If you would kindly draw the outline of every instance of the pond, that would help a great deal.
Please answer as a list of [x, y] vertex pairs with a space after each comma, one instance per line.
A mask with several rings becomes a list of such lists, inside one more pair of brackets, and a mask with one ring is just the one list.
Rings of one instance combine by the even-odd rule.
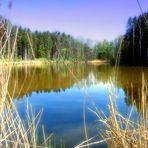
[[[57, 147], [63, 142], [66, 148], [71, 148], [77, 145], [83, 141], [86, 137], [86, 132], [87, 130], [87, 138], [98, 135], [98, 139], [100, 138], [98, 129], [103, 129], [103, 127], [94, 114], [90, 110], [95, 108], [95, 106], [100, 110], [102, 110], [107, 116], [109, 113], [108, 109], [109, 99], [109, 92], [112, 85], [111, 79], [112, 81], [116, 77], [116, 87], [117, 105], [120, 112], [125, 115], [129, 112], [132, 106], [134, 106], [134, 113], [139, 112], [139, 114], [141, 110], [140, 101], [140, 92], [142, 85], [142, 73], [144, 73], [146, 82], [148, 79], [148, 68], [132, 67], [120, 67], [116, 76], [115, 75], [115, 68], [111, 66], [96, 66], [84, 64], [70, 64], [66, 66], [62, 64], [57, 65], [55, 64], [51, 65], [37, 66], [33, 66], [13, 67], [8, 87], [10, 95], [13, 96], [15, 105], [16, 105], [20, 114], [21, 118], [25, 121], [26, 115], [26, 104], [31, 104], [33, 109], [36, 114], [41, 110], [43, 110], [42, 116], [39, 125], [39, 132], [41, 132], [42, 126], [43, 124], [45, 129], [45, 133], [49, 135], [49, 134], [53, 133], [55, 138], [55, 142]], [[103, 144], [96, 147], [107, 147]], [[86, 122], [86, 130], [84, 125]]]

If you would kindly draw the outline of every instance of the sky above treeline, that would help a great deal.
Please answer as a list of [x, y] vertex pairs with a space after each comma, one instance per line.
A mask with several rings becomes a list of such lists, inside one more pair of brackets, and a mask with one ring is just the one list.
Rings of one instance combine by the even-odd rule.
[[[30, 28], [33, 32], [34, 30], [45, 31], [51, 31], [49, 32], [58, 31], [64, 32], [70, 34], [75, 37], [83, 38], [87, 39], [88, 38], [97, 41], [101, 41], [105, 39], [112, 40], [121, 35], [125, 33], [127, 24], [127, 21], [129, 17], [137, 16], [141, 14], [141, 12], [139, 8], [136, 0], [13, 0], [10, 4], [10, 0], [0, 0], [0, 13], [11, 20], [12, 23], [15, 24]], [[141, 4], [142, 8], [144, 12], [148, 12], [148, 0], [139, 0]], [[9, 2], [9, 7], [12, 9], [8, 9], [8, 4]]]

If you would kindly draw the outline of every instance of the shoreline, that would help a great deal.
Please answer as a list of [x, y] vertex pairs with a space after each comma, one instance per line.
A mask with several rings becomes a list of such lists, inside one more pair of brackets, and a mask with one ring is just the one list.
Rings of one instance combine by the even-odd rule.
[[110, 62], [106, 60], [102, 60], [96, 59], [95, 60], [91, 60], [87, 61], [87, 64], [92, 65], [105, 65], [110, 64]]
[[104, 65], [109, 64], [109, 61], [101, 60], [97, 60], [81, 61], [72, 61], [64, 60], [66, 61], [58, 60], [60, 61], [52, 60], [41, 60], [35, 59], [37, 60], [28, 60], [24, 61], [26, 60], [16, 61], [8, 61], [6, 60], [0, 61], [0, 66], [11, 66], [9, 65], [13, 66], [11, 65], [16, 66], [40, 66], [44, 64], [61, 64], [63, 63], [67, 65], [67, 64], [71, 64], [75, 63], [80, 64], [97, 65]]
[[65, 62], [67, 64], [72, 62], [70, 61], [62, 61], [48, 60], [40, 60], [36, 59], [38, 60], [28, 60], [24, 61], [26, 60], [16, 61], [0, 61], [0, 65], [7, 66], [11, 65], [20, 66], [39, 66], [45, 64], [49, 64], [64, 63]]

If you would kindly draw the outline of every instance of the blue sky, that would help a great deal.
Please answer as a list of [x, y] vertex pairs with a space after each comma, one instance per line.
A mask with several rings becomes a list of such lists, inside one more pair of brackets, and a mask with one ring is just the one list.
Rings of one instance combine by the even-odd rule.
[[[125, 33], [127, 21], [129, 17], [136, 16], [141, 13], [138, 7], [136, 0], [12, 0], [12, 9], [9, 11], [7, 7], [9, 0], [1, 0], [0, 13], [6, 16], [11, 20], [13, 24], [21, 25], [24, 27], [28, 27], [32, 30], [38, 30], [43, 31], [48, 30], [52, 32], [57, 30], [60, 31], [65, 32], [74, 36], [75, 37], [82, 37], [86, 39], [89, 38], [93, 40], [100, 41], [104, 39], [112, 40], [120, 35]], [[148, 12], [148, 0], [140, 0], [142, 8], [143, 8], [144, 12]]]

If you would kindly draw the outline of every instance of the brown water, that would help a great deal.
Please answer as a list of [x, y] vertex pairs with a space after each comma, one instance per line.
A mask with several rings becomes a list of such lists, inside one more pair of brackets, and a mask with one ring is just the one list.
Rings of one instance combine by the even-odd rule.
[[[85, 103], [86, 118], [88, 134], [89, 137], [93, 136], [98, 134], [96, 128], [103, 128], [100, 123], [96, 122], [97, 118], [87, 109], [89, 108], [93, 108], [92, 99], [98, 108], [104, 111], [108, 116], [108, 108], [107, 106], [109, 102], [108, 95], [108, 91], [111, 86], [110, 80], [116, 78], [117, 105], [119, 110], [122, 114], [126, 114], [130, 109], [133, 105], [133, 102], [136, 102], [134, 106], [134, 112], [141, 112], [141, 104], [140, 97], [141, 99], [142, 77], [142, 73], [144, 73], [146, 83], [148, 80], [148, 68], [132, 67], [120, 67], [115, 78], [115, 71], [114, 67], [108, 66], [94, 66], [82, 64], [75, 64], [66, 66], [61, 64], [62, 65], [47, 65], [40, 67], [32, 67], [28, 66], [24, 67], [13, 67], [8, 87], [10, 95], [14, 97], [14, 102], [18, 108], [21, 117], [25, 120], [25, 108], [27, 101], [31, 104], [36, 112], [43, 108], [43, 115], [41, 119], [40, 126], [45, 125], [45, 131], [47, 134], [54, 133], [56, 141], [58, 147], [62, 140], [65, 144], [66, 148], [71, 148], [78, 144], [85, 139], [84, 133], [83, 118], [84, 105]], [[101, 148], [104, 145], [100, 145]], [[100, 138], [98, 135], [98, 139]]]

